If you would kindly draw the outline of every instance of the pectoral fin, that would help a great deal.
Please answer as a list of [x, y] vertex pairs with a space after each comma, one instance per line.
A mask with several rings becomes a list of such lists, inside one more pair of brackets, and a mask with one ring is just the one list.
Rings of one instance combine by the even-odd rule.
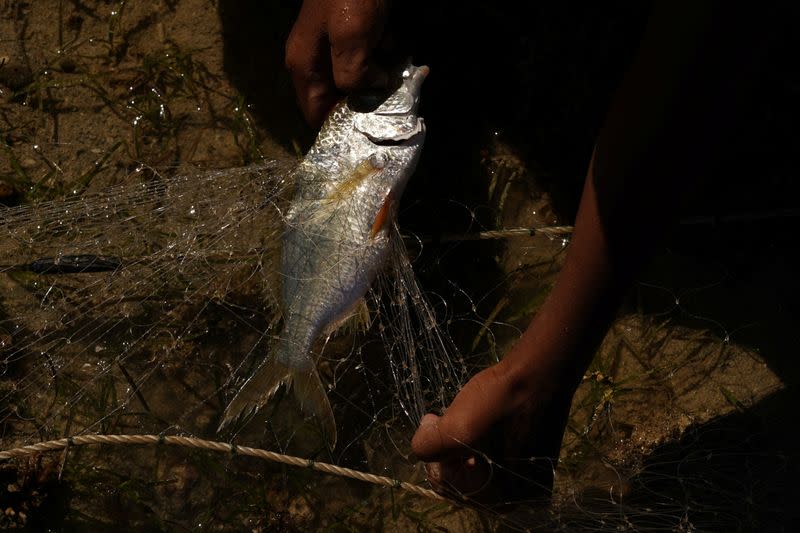
[[332, 190], [328, 195], [326, 200], [331, 201], [338, 201], [349, 197], [361, 183], [367, 179], [376, 175], [381, 172], [385, 165], [385, 156], [378, 154], [372, 154], [356, 166], [351, 173]]
[[390, 216], [394, 201], [394, 195], [390, 190], [385, 197], [383, 203], [377, 213], [370, 231], [370, 239], [374, 239], [377, 234], [385, 228], [387, 227], [390, 220]]
[[309, 215], [309, 220], [317, 223], [321, 223], [332, 220], [338, 216], [338, 210], [342, 201], [346, 200], [355, 194], [356, 190], [364, 181], [373, 177], [380, 173], [386, 164], [386, 159], [384, 155], [377, 153], [371, 155], [356, 166], [343, 180], [338, 182], [314, 207], [314, 211]]

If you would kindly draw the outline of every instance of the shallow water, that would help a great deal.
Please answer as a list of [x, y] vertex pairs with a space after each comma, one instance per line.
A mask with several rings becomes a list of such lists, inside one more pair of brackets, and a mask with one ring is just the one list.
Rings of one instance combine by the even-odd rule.
[[[112, 225], [98, 224], [104, 209], [71, 216], [67, 230], [57, 228], [65, 203], [29, 209], [31, 220], [10, 229], [0, 264], [18, 266], [65, 251], [116, 256], [137, 264], [116, 273], [38, 276], [18, 268], [2, 273], [3, 448], [82, 432], [125, 433], [172, 432], [212, 437], [229, 390], [266, 348], [274, 315], [271, 233], [258, 231], [273, 214], [255, 170], [203, 174], [200, 168], [235, 168], [274, 159], [289, 163], [313, 136], [300, 119], [282, 63], [282, 45], [293, 15], [290, 8], [251, 2], [7, 2], [0, 13], [2, 99], [0, 177], [17, 191], [11, 200], [27, 205], [71, 195], [83, 199], [117, 184], [124, 189], [161, 180], [183, 192], [161, 209], [156, 195], [128, 212], [124, 201], [114, 205]], [[392, 491], [249, 459], [162, 448], [86, 448], [2, 465], [3, 526], [26, 523], [33, 529], [97, 529], [125, 520], [132, 528], [161, 530], [432, 529], [479, 531], [539, 523], [561, 530], [779, 530], [795, 490], [794, 429], [786, 423], [794, 404], [797, 367], [787, 355], [795, 334], [797, 297], [794, 222], [765, 218], [761, 223], [680, 228], [637, 285], [577, 395], [557, 477], [556, 504], [546, 515], [499, 517], [491, 510], [465, 511]], [[416, 57], [433, 68], [422, 105], [430, 133], [423, 161], [406, 195], [400, 221], [411, 255], [445, 339], [453, 339], [468, 361], [453, 363], [466, 371], [500, 357], [548, 293], [567, 244], [541, 236], [493, 242], [435, 243], [439, 234], [568, 222], [584, 168], [610, 92], [633, 48], [644, 10], [574, 12], [542, 5], [522, 14], [509, 4], [454, 16], [431, 6], [428, 21], [451, 17], [446, 42], [460, 44], [462, 53], [437, 43], [442, 33], [421, 22]], [[397, 388], [385, 351], [392, 344], [376, 327], [367, 333], [334, 337], [325, 347], [323, 375], [330, 385], [343, 444], [326, 451], [313, 424], [302, 424], [288, 397], [235, 435], [239, 441], [423, 484], [424, 473], [408, 452], [414, 417], [429, 407]], [[795, 182], [784, 178], [793, 135], [784, 117], [754, 112], [752, 131], [771, 132], [769, 139], [747, 138], [728, 183], [692, 208], [696, 214], [785, 207]], [[771, 85], [771, 109], [790, 109], [797, 73]], [[485, 40], [467, 40], [460, 34], [479, 20], [501, 21]], [[488, 64], [516, 81], [505, 85], [475, 73]], [[770, 187], [752, 185], [753, 168]], [[37, 229], [51, 212], [52, 226]]]

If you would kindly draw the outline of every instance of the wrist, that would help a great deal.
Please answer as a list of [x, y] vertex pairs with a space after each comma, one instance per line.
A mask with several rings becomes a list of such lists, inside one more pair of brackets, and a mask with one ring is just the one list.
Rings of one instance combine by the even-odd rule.
[[576, 335], [565, 328], [559, 328], [560, 334], [555, 336], [546, 334], [554, 329], [534, 319], [530, 326], [498, 365], [498, 370], [506, 382], [511, 395], [516, 398], [515, 403], [528, 401], [528, 398], [544, 399], [572, 395], [580, 382], [590, 359], [586, 356], [580, 342], [576, 342]]

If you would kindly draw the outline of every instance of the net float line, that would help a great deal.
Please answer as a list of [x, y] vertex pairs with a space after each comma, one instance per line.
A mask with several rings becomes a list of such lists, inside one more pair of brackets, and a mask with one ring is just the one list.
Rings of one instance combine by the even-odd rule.
[[94, 434], [76, 436], [42, 442], [0, 452], [0, 460], [5, 460], [24, 457], [40, 453], [57, 451], [71, 447], [101, 444], [112, 445], [143, 445], [164, 444], [258, 458], [267, 461], [303, 468], [307, 468], [332, 475], [349, 478], [389, 488], [399, 489], [428, 498], [441, 501], [449, 501], [448, 499], [434, 491], [415, 484], [331, 464], [278, 453], [266, 450], [222, 442], [182, 436], [148, 435], [113, 435]]

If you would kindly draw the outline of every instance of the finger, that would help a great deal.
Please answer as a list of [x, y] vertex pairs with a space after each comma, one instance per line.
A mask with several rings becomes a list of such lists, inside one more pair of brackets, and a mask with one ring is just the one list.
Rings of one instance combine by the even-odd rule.
[[428, 462], [435, 461], [442, 453], [444, 449], [444, 444], [439, 425], [440, 417], [432, 414], [427, 414], [422, 418], [418, 428], [412, 439], [411, 445], [414, 453], [420, 460]]
[[478, 445], [478, 441], [490, 437], [489, 430], [498, 421], [505, 417], [512, 403], [508, 393], [507, 381], [495, 365], [480, 372], [468, 382], [456, 396], [443, 416], [427, 415], [422, 420], [419, 428], [412, 441], [412, 447], [420, 459], [428, 461], [438, 460], [458, 452], [462, 457]]
[[463, 458], [472, 453], [469, 448], [471, 443], [466, 440], [465, 431], [454, 426], [446, 414], [441, 417], [431, 414], [427, 414], [422, 419], [419, 427], [412, 440], [412, 448], [416, 456], [421, 460], [426, 462], [447, 460], [452, 459], [454, 455]]
[[388, 72], [377, 65], [375, 54], [383, 34], [387, 15], [384, 2], [376, 0], [349, 0], [342, 8], [331, 14], [329, 22], [328, 33], [331, 49], [331, 62], [334, 81], [337, 88], [345, 92], [371, 87], [385, 87], [389, 80]]
[[297, 20], [287, 40], [285, 62], [292, 78], [300, 107], [307, 121], [314, 126], [318, 126], [338, 100], [340, 96], [336, 90], [331, 71], [329, 47], [325, 31], [324, 11], [320, 2], [310, 0], [304, 2]]
[[311, 82], [304, 86], [300, 86], [296, 84], [298, 97], [298, 102], [305, 119], [311, 126], [316, 128], [320, 127], [337, 103], [341, 98], [340, 94], [330, 82]]
[[492, 469], [489, 463], [471, 455], [468, 459], [456, 459], [440, 462], [426, 463], [425, 467], [428, 480], [432, 487], [439, 492], [450, 493], [458, 497], [473, 497], [480, 493], [485, 492], [492, 477]]

